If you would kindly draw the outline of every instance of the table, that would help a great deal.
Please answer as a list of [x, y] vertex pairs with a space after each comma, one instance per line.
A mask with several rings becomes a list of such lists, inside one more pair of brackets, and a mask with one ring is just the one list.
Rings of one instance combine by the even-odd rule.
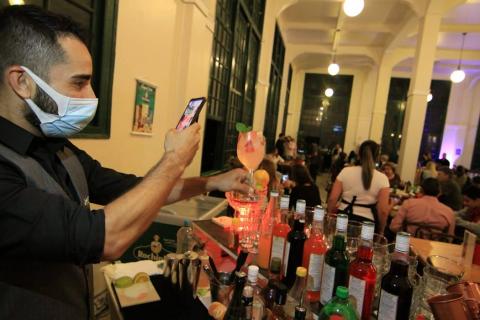
[[[438, 255], [446, 257], [456, 261], [463, 264], [462, 255], [462, 245], [441, 242], [422, 239], [411, 237], [410, 242], [422, 262], [425, 263], [428, 256], [433, 255]], [[469, 281], [480, 281], [480, 266], [478, 265], [472, 264], [471, 267], [466, 269], [463, 279]]]

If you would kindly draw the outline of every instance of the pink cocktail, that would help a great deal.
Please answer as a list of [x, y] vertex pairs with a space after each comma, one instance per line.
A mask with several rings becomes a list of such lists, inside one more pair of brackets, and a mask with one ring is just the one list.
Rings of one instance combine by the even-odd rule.
[[250, 184], [254, 187], [253, 175], [253, 171], [258, 168], [265, 155], [265, 139], [262, 133], [257, 131], [249, 131], [247, 132], [240, 132], [238, 137], [237, 148], [237, 156], [240, 161], [249, 171], [249, 176]]

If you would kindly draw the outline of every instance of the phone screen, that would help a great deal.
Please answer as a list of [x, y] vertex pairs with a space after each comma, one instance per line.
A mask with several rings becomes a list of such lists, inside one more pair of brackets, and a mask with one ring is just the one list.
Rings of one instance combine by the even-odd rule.
[[194, 122], [198, 121], [198, 117], [201, 110], [203, 106], [206, 101], [206, 99], [202, 97], [203, 98], [199, 98], [191, 99], [188, 104], [176, 128], [178, 130], [182, 130], [188, 127]]
[[281, 181], [282, 183], [288, 180], [289, 176], [288, 174], [284, 174], [283, 176], [282, 174]]

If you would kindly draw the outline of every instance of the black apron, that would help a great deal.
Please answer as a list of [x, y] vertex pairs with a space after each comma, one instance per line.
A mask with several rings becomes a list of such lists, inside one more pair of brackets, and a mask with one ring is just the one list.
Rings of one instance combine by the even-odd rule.
[[[341, 202], [348, 205], [342, 210], [340, 210], [340, 212], [348, 215], [349, 221], [350, 221], [367, 222], [365, 221], [374, 222], [375, 224], [375, 232], [378, 233], [379, 231], [379, 222], [377, 208], [377, 203], [371, 204], [364, 204], [354, 203], [356, 202], [357, 196], [353, 196], [351, 203], [342, 198]], [[374, 218], [374, 220], [369, 219], [365, 217], [360, 216], [353, 213], [353, 206], [368, 208], [370, 209]]]

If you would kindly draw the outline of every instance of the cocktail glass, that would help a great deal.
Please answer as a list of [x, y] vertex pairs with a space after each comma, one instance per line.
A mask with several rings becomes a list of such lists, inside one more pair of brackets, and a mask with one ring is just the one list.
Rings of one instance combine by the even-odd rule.
[[253, 193], [254, 181], [253, 174], [254, 170], [258, 168], [265, 155], [265, 139], [262, 133], [258, 131], [250, 131], [246, 132], [240, 132], [238, 137], [237, 148], [237, 156], [241, 163], [248, 169], [249, 173], [248, 177], [251, 187]]

